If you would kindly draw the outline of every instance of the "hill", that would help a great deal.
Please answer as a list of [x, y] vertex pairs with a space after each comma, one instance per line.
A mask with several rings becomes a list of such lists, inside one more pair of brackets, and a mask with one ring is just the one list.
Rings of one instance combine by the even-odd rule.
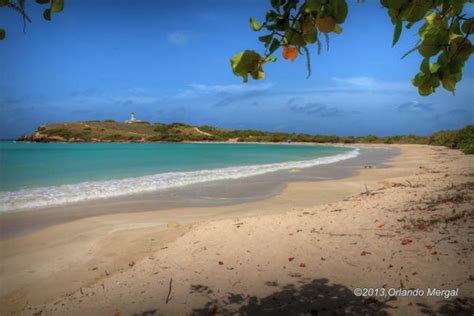
[[474, 125], [469, 125], [459, 130], [441, 131], [429, 136], [405, 135], [379, 137], [375, 135], [369, 135], [361, 137], [329, 135], [314, 135], [298, 133], [267, 132], [255, 130], [234, 130], [204, 126], [193, 126], [181, 123], [164, 124], [160, 123], [153, 124], [148, 122], [122, 123], [109, 120], [103, 121], [93, 121], [57, 123], [40, 126], [31, 136], [23, 135], [18, 139], [22, 141], [47, 142], [167, 142], [200, 141], [261, 142], [289, 142], [340, 143], [348, 144], [355, 143], [390, 144], [421, 144], [440, 145], [461, 150], [466, 153], [474, 153]]

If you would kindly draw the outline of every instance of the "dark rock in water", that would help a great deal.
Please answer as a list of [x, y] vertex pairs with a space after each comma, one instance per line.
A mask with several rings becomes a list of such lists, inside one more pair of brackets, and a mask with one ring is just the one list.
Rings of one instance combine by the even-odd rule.
[[30, 141], [30, 139], [28, 135], [27, 134], [23, 134], [16, 140], [19, 141]]

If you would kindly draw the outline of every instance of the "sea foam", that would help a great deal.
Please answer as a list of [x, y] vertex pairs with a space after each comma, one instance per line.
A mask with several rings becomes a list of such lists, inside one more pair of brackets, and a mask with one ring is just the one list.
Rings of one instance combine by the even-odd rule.
[[31, 209], [62, 205], [70, 203], [143, 193], [212, 181], [244, 178], [282, 170], [298, 168], [306, 168], [324, 164], [329, 164], [359, 156], [359, 148], [354, 148], [349, 152], [310, 160], [294, 161], [257, 165], [236, 166], [217, 169], [182, 172], [170, 172], [151, 175], [114, 180], [83, 182], [74, 184], [26, 189], [10, 192], [0, 192], [0, 211], [9, 211]]

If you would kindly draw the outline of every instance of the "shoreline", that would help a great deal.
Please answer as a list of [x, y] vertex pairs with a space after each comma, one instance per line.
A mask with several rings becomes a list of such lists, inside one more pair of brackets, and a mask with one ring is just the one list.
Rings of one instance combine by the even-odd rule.
[[320, 165], [332, 164], [344, 160], [359, 156], [359, 149], [355, 147], [348, 147], [335, 153], [325, 154], [324, 151], [335, 146], [322, 146], [322, 154], [316, 152], [314, 156], [292, 157], [287, 160], [276, 159], [267, 161], [243, 161], [241, 165], [236, 161], [230, 161], [227, 165], [223, 164], [216, 166], [197, 166], [181, 171], [179, 166], [169, 170], [151, 170], [147, 173], [129, 174], [125, 177], [97, 179], [82, 179], [78, 182], [50, 184], [46, 183], [28, 188], [23, 188], [18, 185], [16, 190], [0, 192], [0, 200], [3, 204], [0, 213], [40, 210], [58, 207], [65, 207], [79, 203], [106, 200], [113, 198], [151, 194], [161, 191], [171, 190], [192, 185], [201, 185], [215, 181], [227, 181], [248, 178], [285, 170], [309, 168]]
[[164, 190], [126, 195], [34, 209], [8, 211], [0, 213], [0, 222], [3, 226], [1, 230], [0, 239], [7, 239], [50, 226], [84, 218], [117, 213], [153, 211], [164, 211], [172, 209], [194, 207], [209, 207], [228, 206], [264, 200], [279, 195], [290, 182], [316, 181], [345, 178], [355, 175], [358, 168], [367, 165], [375, 167], [384, 167], [386, 162], [400, 153], [395, 149], [378, 150], [378, 146], [376, 150], [358, 150], [358, 156], [326, 164], [320, 164], [306, 168], [292, 168], [236, 179], [215, 180]]
[[[259, 246], [247, 244], [237, 246], [236, 242], [245, 238], [240, 235], [233, 240], [233, 230], [238, 223], [245, 222], [244, 227], [264, 223], [268, 227], [280, 227], [282, 222], [297, 223], [304, 214], [315, 212], [314, 208], [321, 204], [324, 209], [336, 207], [332, 203], [349, 203], [353, 197], [363, 197], [366, 191], [368, 196], [391, 183], [399, 183], [403, 178], [426, 173], [438, 165], [423, 166], [423, 162], [434, 161], [433, 155], [450, 155], [463, 162], [461, 167], [466, 168], [465, 163], [473, 158], [460, 156], [459, 152], [437, 147], [413, 145], [396, 145], [402, 152], [387, 163], [387, 168], [361, 169], [353, 176], [341, 179], [310, 182], [289, 182], [281, 193], [269, 199], [234, 205], [150, 212], [113, 214], [86, 218], [54, 226], [20, 237], [0, 242], [5, 255], [2, 263], [3, 281], [6, 286], [1, 295], [2, 311], [18, 310], [27, 300], [27, 305], [35, 306], [34, 310], [67, 311], [60, 305], [43, 305], [70, 293], [69, 302], [61, 299], [70, 310], [80, 307], [82, 300], [88, 301], [78, 288], [88, 286], [101, 295], [96, 288], [100, 282], [107, 282], [107, 288], [112, 287], [109, 297], [100, 303], [89, 302], [87, 306], [91, 312], [110, 311], [112, 303], [122, 288], [109, 283], [127, 279], [133, 283], [144, 280], [129, 280], [131, 272], [145, 275], [141, 271], [149, 271], [150, 257], [160, 257], [160, 266], [171, 264], [165, 262], [174, 258], [184, 264], [186, 258], [197, 253], [198, 246], [186, 243], [189, 238], [194, 237], [218, 250], [224, 256], [233, 256], [229, 248], [216, 239], [212, 229], [224, 232], [223, 237], [233, 244], [235, 256], [246, 245], [254, 248]], [[198, 275], [192, 275], [172, 263], [165, 274], [184, 275], [179, 279], [200, 278], [200, 274], [212, 276], [211, 270], [204, 265], [209, 264], [209, 258], [205, 259], [194, 258], [194, 268], [203, 271]], [[268, 236], [271, 232], [250, 230], [264, 245], [268, 245]], [[331, 212], [321, 214], [339, 219], [341, 225], [351, 225], [338, 215], [343, 211]], [[52, 282], [51, 288], [44, 292], [41, 286], [52, 274], [57, 276]], [[148, 303], [141, 303], [140, 307], [131, 305], [124, 310], [141, 311]], [[182, 309], [190, 311], [190, 306], [198, 306], [202, 301], [187, 302]], [[217, 277], [212, 283], [223, 288], [228, 287]], [[332, 276], [341, 282], [350, 276], [342, 272], [342, 277]], [[239, 289], [249, 293], [256, 290], [239, 286]], [[178, 283], [177, 291], [185, 291], [184, 284]], [[167, 279], [161, 277], [159, 284], [165, 287]], [[283, 244], [277, 247], [287, 247], [287, 241], [282, 240]], [[246, 284], [245, 272], [239, 271]], [[330, 231], [331, 224], [322, 218]], [[386, 181], [393, 178], [400, 178], [400, 181]], [[181, 249], [189, 249], [185, 256]], [[141, 296], [133, 290], [133, 297]], [[265, 292], [265, 286], [256, 292]], [[64, 252], [72, 254], [64, 258]], [[136, 262], [141, 269], [134, 268]], [[307, 257], [306, 264], [312, 261]], [[348, 231], [355, 228], [347, 226]], [[259, 281], [262, 276], [255, 276]], [[47, 241], [56, 240], [53, 244]], [[291, 280], [284, 277], [285, 282]], [[414, 183], [410, 177], [409, 183]], [[267, 271], [275, 274], [271, 269]]]

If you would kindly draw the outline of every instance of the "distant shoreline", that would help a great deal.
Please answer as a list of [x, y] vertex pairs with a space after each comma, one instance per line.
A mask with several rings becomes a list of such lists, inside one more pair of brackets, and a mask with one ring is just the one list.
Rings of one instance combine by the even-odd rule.
[[31, 135], [23, 134], [16, 141], [51, 142], [86, 143], [156, 143], [207, 142], [212, 143], [216, 142], [241, 143], [306, 143], [329, 144], [402, 144], [439, 145], [455, 149], [461, 149], [465, 154], [474, 153], [474, 125], [468, 125], [460, 130], [441, 131], [428, 136], [420, 136], [412, 134], [380, 137], [376, 135], [354, 136], [321, 135], [317, 134], [276, 132], [268, 132], [256, 130], [236, 130], [220, 128], [209, 126], [196, 126], [180, 123], [165, 124], [159, 123], [152, 124], [146, 121], [124, 122], [117, 122], [110, 120], [100, 121], [67, 122], [42, 125]]

